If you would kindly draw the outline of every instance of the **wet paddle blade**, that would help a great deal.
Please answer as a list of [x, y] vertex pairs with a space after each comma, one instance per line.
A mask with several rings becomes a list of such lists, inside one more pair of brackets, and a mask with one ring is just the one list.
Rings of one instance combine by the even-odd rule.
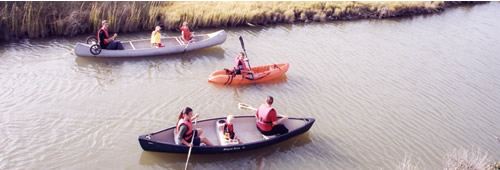
[[239, 39], [242, 47], [244, 51], [246, 51], [244, 46], [244, 42], [242, 36], [240, 36]]
[[238, 108], [242, 110], [256, 110], [254, 111], [258, 110], [254, 108], [248, 104], [242, 103], [238, 103]]

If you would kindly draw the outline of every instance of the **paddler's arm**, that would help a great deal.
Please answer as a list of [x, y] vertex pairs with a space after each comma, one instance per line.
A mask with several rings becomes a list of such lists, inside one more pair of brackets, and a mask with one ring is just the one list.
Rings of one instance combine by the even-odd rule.
[[194, 115], [191, 119], [191, 121], [193, 121], [199, 117], [199, 115], [200, 114], [196, 113], [195, 116]]
[[288, 116], [287, 115], [277, 114], [278, 116], [282, 117], [282, 118], [278, 120], [273, 122], [274, 125], [277, 125], [283, 122], [283, 121], [288, 119]]
[[115, 40], [117, 36], [116, 32], [112, 37], [105, 39], [104, 39], [106, 43], [109, 43]]

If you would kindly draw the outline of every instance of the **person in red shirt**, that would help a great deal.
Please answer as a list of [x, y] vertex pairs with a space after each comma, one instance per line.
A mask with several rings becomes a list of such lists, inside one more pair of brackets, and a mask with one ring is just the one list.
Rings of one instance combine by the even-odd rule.
[[183, 22], [183, 24], [180, 28], [181, 32], [182, 37], [181, 35], [182, 40], [186, 43], [190, 41], [192, 39], [194, 32], [191, 32], [188, 26], [188, 23], [187, 22]]
[[[282, 124], [281, 124], [283, 121], [288, 119], [288, 115], [285, 115], [277, 114], [276, 110], [272, 107], [273, 100], [273, 96], [267, 96], [266, 99], [266, 103], [261, 105], [258, 109], [255, 116], [256, 118], [256, 124], [257, 128], [262, 134], [267, 136], [274, 135], [279, 135], [283, 134], [288, 133], [288, 129]], [[283, 118], [278, 120], [277, 117], [278, 115]]]

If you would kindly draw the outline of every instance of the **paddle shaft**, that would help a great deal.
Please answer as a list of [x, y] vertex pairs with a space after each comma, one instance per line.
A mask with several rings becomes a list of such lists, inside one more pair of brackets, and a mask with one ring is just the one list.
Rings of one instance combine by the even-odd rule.
[[247, 108], [254, 111], [257, 111], [258, 109], [251, 107]]
[[[246, 50], [244, 46], [244, 42], [242, 36], [240, 36], [239, 39], [244, 52], [246, 57], [248, 58], [248, 56], [246, 52]], [[256, 85], [256, 81], [253, 74], [251, 74], [252, 78], [252, 81], [253, 79], [255, 85]], [[247, 63], [250, 71], [251, 71], [251, 67], [248, 60], [247, 59]]]
[[[188, 163], [190, 156], [193, 146], [194, 139], [196, 136], [194, 135], [198, 135], [193, 133], [193, 135], [191, 141], [191, 145], [189, 149], [187, 158], [185, 166], [185, 170], [187, 170]], [[197, 129], [196, 128], [197, 119], [195, 119], [194, 127], [193, 131]]]
[[188, 47], [192, 40], [189, 40], [188, 43], [185, 48], [181, 56], [181, 58], [182, 58]]

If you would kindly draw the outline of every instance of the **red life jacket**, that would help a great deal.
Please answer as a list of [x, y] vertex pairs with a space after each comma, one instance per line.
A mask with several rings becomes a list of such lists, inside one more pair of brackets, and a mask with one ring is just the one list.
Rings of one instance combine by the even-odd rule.
[[237, 55], [234, 62], [234, 68], [235, 70], [240, 68], [238, 66], [240, 61], [241, 61], [243, 70], [248, 71], [248, 69], [244, 61], [245, 60], [239, 60]]
[[226, 123], [224, 125], [224, 135], [226, 139], [234, 139], [235, 134], [234, 131], [232, 123], [231, 125]]
[[258, 109], [258, 110], [256, 114], [257, 118], [256, 123], [259, 128], [263, 131], [271, 131], [274, 125], [272, 122], [272, 118], [269, 115], [270, 112], [275, 110], [273, 109], [275, 108], [269, 107], [265, 104], [262, 104]]
[[181, 26], [180, 29], [182, 31], [184, 31], [184, 37], [183, 37], [186, 42], [190, 40], [191, 40], [191, 33], [189, 27], [185, 26]]
[[193, 136], [193, 130], [192, 123], [191, 121], [187, 121], [183, 119], [180, 119], [177, 124], [176, 131], [176, 133], [179, 133], [180, 128], [182, 124], [186, 125], [188, 127], [188, 131], [184, 134], [183, 138], [187, 141]]
[[[101, 30], [104, 31], [104, 32], [106, 36], [106, 38], [109, 38], [109, 35], [106, 29], [103, 28], [105, 27], [101, 27], [99, 31], [97, 33], [97, 38], [99, 43], [100, 41], [100, 39], [99, 34]], [[104, 43], [106, 46], [109, 42], [104, 41]]]

